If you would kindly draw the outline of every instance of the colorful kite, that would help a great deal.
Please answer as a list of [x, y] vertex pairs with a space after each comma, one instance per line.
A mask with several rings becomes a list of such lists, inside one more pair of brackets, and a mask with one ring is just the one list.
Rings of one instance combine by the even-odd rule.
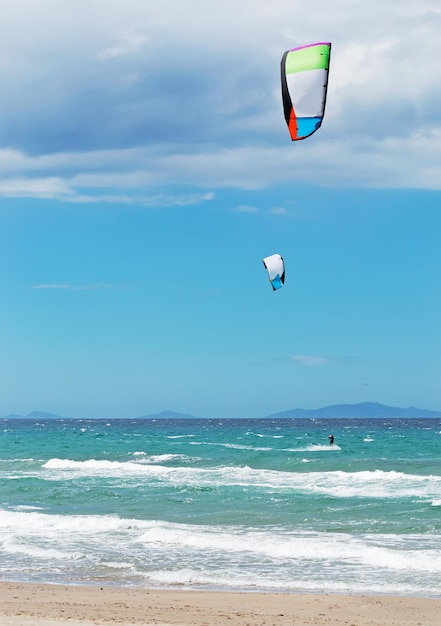
[[314, 133], [321, 126], [325, 110], [331, 47], [331, 43], [315, 43], [290, 50], [284, 53], [281, 63], [281, 72], [282, 94], [284, 113], [291, 137], [293, 141], [305, 139]]
[[285, 279], [285, 268], [284, 261], [280, 254], [274, 254], [265, 258], [261, 260], [267, 270], [269, 279], [273, 290], [281, 288], [284, 283]]

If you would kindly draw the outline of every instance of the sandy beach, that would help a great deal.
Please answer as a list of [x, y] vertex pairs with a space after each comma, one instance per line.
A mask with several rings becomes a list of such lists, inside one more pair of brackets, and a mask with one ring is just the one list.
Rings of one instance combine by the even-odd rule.
[[166, 591], [104, 587], [89, 587], [1, 582], [0, 587], [0, 626], [102, 626], [112, 624], [117, 625], [154, 626], [268, 626], [315, 625], [338, 626], [434, 626], [441, 623], [441, 599], [375, 596], [294, 594], [238, 593], [183, 591]]

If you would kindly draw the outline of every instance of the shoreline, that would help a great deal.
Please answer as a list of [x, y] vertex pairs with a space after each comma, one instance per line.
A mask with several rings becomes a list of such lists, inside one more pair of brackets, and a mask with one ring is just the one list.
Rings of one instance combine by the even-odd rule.
[[357, 595], [277, 593], [169, 590], [8, 582], [2, 581], [0, 585], [0, 622], [2, 626], [106, 626], [110, 624], [117, 626], [226, 626], [347, 626], [433, 626], [441, 621], [441, 599], [431, 598]]

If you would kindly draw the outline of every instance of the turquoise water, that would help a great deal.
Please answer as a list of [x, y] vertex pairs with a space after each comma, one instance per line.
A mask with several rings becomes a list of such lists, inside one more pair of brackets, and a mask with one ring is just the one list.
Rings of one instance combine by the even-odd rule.
[[[244, 590], [376, 593], [441, 597], [441, 420], [129, 420], [6, 420], [0, 422], [0, 579], [5, 580], [152, 587]], [[327, 445], [330, 432], [336, 437], [334, 446]]]

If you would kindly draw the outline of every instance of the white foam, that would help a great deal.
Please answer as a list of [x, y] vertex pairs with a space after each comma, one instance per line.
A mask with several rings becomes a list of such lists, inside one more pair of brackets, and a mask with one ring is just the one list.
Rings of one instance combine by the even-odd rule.
[[312, 444], [305, 447], [293, 448], [289, 448], [285, 450], [292, 452], [331, 452], [341, 450], [341, 447], [336, 444], [330, 445], [316, 444]]
[[25, 568], [37, 568], [42, 576], [56, 575], [57, 579], [80, 580], [84, 577], [116, 576], [117, 581], [146, 579], [152, 584], [228, 587], [232, 588], [281, 590], [297, 589], [346, 591], [349, 587], [352, 591], [398, 592], [400, 588], [405, 593], [422, 589], [435, 591], [441, 576], [441, 538], [438, 534], [416, 535], [383, 534], [354, 536], [344, 533], [293, 531], [278, 527], [211, 526], [118, 518], [113, 516], [66, 516], [0, 510], [0, 570], [7, 573]]
[[273, 435], [250, 432], [245, 433], [248, 435], [251, 435], [260, 438], [264, 438], [279, 439], [284, 438], [284, 435]]
[[19, 543], [11, 541], [4, 541], [2, 544], [2, 549], [4, 552], [16, 555], [25, 555], [39, 559], [43, 558], [46, 560], [63, 560], [72, 558], [73, 559], [81, 558], [81, 555], [77, 553], [69, 554], [65, 551], [58, 550], [47, 547], [39, 547], [27, 544]]
[[197, 460], [195, 457], [190, 457], [186, 455], [180, 454], [162, 454], [158, 455], [145, 455], [137, 462], [144, 463], [148, 463], [157, 464], [169, 462], [173, 461], [190, 462]]
[[43, 507], [41, 507], [30, 505], [18, 505], [14, 507], [14, 510], [19, 511], [35, 511], [44, 510]]
[[247, 553], [260, 559], [264, 557], [278, 561], [289, 560], [297, 562], [336, 562], [357, 563], [361, 566], [396, 570], [441, 572], [441, 552], [431, 547], [431, 540], [440, 546], [441, 540], [437, 537], [427, 537], [430, 548], [422, 549], [420, 536], [402, 538], [398, 535], [382, 535], [354, 537], [346, 534], [333, 534], [313, 532], [290, 532], [273, 529], [258, 530], [230, 527], [208, 528], [200, 527], [196, 533], [193, 526], [170, 524], [159, 524], [151, 527], [138, 540], [146, 544], [158, 543], [163, 545], [214, 553]]
[[190, 443], [191, 445], [219, 447], [229, 449], [247, 450], [254, 451], [271, 451], [274, 449], [270, 447], [259, 447], [243, 444], [224, 443], [216, 442], [201, 442], [195, 441]]
[[288, 490], [300, 493], [312, 493], [328, 495], [340, 498], [358, 497], [369, 498], [386, 498], [419, 497], [431, 500], [441, 498], [441, 476], [410, 475], [399, 472], [378, 470], [371, 471], [347, 472], [341, 470], [324, 472], [287, 472], [263, 469], [254, 469], [247, 466], [239, 467], [224, 466], [212, 468], [173, 467], [157, 464], [146, 464], [145, 462], [96, 460], [78, 461], [54, 458], [46, 462], [43, 466], [47, 471], [43, 478], [50, 480], [62, 479], [67, 473], [70, 477], [83, 476], [129, 477], [150, 476], [157, 480], [170, 481], [176, 485], [217, 487], [222, 486], [241, 486]]

